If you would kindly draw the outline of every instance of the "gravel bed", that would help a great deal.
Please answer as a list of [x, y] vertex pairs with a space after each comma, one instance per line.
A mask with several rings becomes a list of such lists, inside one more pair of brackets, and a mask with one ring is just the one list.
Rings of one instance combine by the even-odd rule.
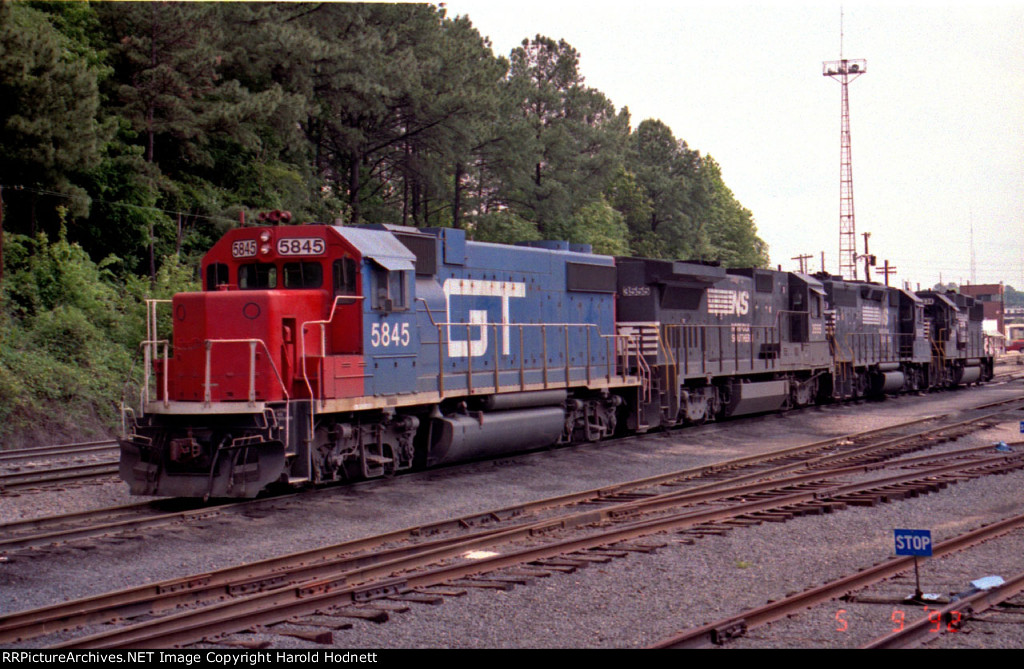
[[[232, 565], [515, 503], [614, 483], [906, 420], [910, 415], [941, 415], [959, 407], [1021, 395], [1021, 383], [854, 405], [818, 408], [648, 436], [614, 445], [586, 445], [355, 485], [275, 504], [276, 509], [246, 518], [215, 518], [196, 524], [12, 555], [0, 565], [0, 614]], [[944, 491], [903, 502], [733, 530], [723, 536], [708, 536], [686, 546], [673, 534], [662, 538], [669, 545], [651, 554], [635, 554], [571, 574], [557, 574], [503, 593], [470, 589], [464, 597], [447, 598], [441, 606], [417, 605], [382, 625], [353, 620], [353, 629], [334, 632], [334, 644], [340, 648], [430, 647], [539, 648], [643, 647], [680, 631], [804, 589], [891, 557], [893, 527], [931, 528], [936, 541], [1023, 510], [1024, 473], [1017, 473], [957, 484]], [[0, 497], [0, 522], [140, 501], [127, 495], [123, 483], [74, 487], [58, 494], [36, 493]], [[863, 643], [852, 633], [835, 633], [835, 608], [825, 612], [828, 626], [808, 615], [787, 622], [807, 627], [742, 639], [735, 647], [832, 647]], [[1024, 539], [1017, 537], [977, 564], [959, 567], [966, 581], [990, 574], [1008, 575], [1021, 567]], [[957, 442], [957, 447], [1020, 439], [1016, 419]], [[274, 635], [273, 647], [314, 647], [309, 642]], [[999, 647], [1022, 647], [1019, 627], [1014, 641], [1000, 629]], [[954, 639], [961, 644], [992, 636], [977, 632]], [[934, 587], [955, 588], [953, 578]]]

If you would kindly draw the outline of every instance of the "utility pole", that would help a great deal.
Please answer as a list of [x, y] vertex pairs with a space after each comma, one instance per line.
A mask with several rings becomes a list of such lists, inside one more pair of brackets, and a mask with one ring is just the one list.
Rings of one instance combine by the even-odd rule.
[[793, 260], [798, 260], [800, 267], [800, 273], [806, 273], [807, 269], [806, 261], [814, 256], [809, 255], [806, 254], [791, 258]]
[[861, 233], [864, 238], [864, 253], [863, 257], [865, 265], [865, 280], [869, 282], [871, 281], [870, 272], [870, 267], [872, 258], [869, 253], [869, 247], [868, 243], [871, 233], [869, 232]]
[[890, 266], [888, 260], [885, 260], [883, 269], [880, 271], [884, 274], [885, 280], [885, 284], [888, 288], [889, 284], [889, 274], [895, 274], [897, 268], [894, 266]]

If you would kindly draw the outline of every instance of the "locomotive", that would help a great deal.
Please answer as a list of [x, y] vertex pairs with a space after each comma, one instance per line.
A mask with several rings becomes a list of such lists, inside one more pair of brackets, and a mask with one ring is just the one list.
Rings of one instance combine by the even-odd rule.
[[548, 240], [512, 246], [469, 241], [461, 229], [308, 224], [242, 227], [231, 230], [208, 251], [201, 264], [202, 292], [177, 294], [169, 303], [172, 339], [160, 337], [167, 304], [151, 302], [138, 411], [124, 402], [120, 473], [133, 494], [194, 497], [254, 497], [270, 485], [298, 485], [386, 476], [400, 471], [733, 416], [781, 410], [825, 401], [974, 383], [992, 377], [992, 358], [984, 353], [980, 306], [964, 295], [906, 291], [834, 277], [759, 269], [725, 269], [712, 264], [596, 255], [586, 246]]

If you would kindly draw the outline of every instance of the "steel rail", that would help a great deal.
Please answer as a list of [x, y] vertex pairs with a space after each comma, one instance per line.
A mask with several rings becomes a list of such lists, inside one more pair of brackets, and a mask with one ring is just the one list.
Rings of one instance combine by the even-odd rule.
[[[603, 498], [643, 488], [699, 478], [745, 467], [758, 466], [777, 460], [785, 460], [802, 454], [834, 447], [842, 442], [863, 440], [879, 434], [941, 419], [941, 416], [928, 416], [923, 418], [848, 435], [844, 435], [768, 453], [744, 456], [716, 464], [700, 466], [604, 487], [565, 495], [519, 506], [489, 511], [448, 522], [460, 524], [474, 523], [476, 518], [507, 516], [577, 503], [591, 499]], [[29, 523], [39, 525], [64, 523], [74, 518], [83, 519], [95, 513], [109, 513], [114, 507], [102, 510], [42, 518], [18, 523], [0, 525], [0, 540], [0, 552], [37, 545], [58, 543], [64, 540], [108, 534], [113, 531], [126, 531], [133, 528], [165, 524], [175, 520], [174, 514], [161, 514], [155, 518], [104, 523], [90, 527], [44, 532], [34, 536], [11, 537], [12, 533]], [[792, 463], [732, 478], [730, 482], [750, 481], [799, 469], [806, 463]], [[971, 411], [1020, 400], [1015, 398], [964, 409]], [[200, 513], [190, 510], [178, 513], [183, 521], [196, 514], [206, 517]], [[713, 489], [727, 483], [709, 483], [697, 489]], [[258, 504], [267, 500], [255, 500], [236, 504]], [[279, 500], [288, 496], [306, 494], [299, 492], [273, 498]], [[216, 508], [234, 507], [235, 503]], [[126, 505], [126, 509], [139, 505]]]
[[101, 451], [108, 451], [118, 447], [117, 441], [105, 440], [75, 444], [22, 448], [0, 451], [0, 462], [6, 462], [54, 456], [72, 456]]
[[[769, 623], [805, 609], [886, 579], [913, 568], [914, 557], [903, 555], [845, 577], [758, 608], [751, 609], [738, 615], [716, 621], [663, 640], [650, 647], [655, 648], [688, 648], [722, 644], [731, 638], [743, 635], [749, 630]], [[1017, 515], [936, 544], [933, 549], [933, 557], [940, 557], [1003, 534], [1024, 526], [1024, 515]]]
[[[207, 636], [237, 632], [255, 625], [271, 624], [291, 617], [311, 614], [321, 608], [371, 599], [538, 560], [601, 547], [665, 531], [694, 527], [717, 521], [839, 497], [856, 491], [856, 486], [840, 486], [834, 495], [812, 491], [791, 493], [775, 498], [750, 501], [723, 508], [684, 512], [624, 525], [583, 537], [558, 541], [505, 554], [443, 567], [417, 574], [397, 577], [392, 575], [461, 557], [471, 550], [481, 550], [516, 541], [540, 538], [563, 529], [593, 525], [617, 517], [616, 509], [593, 510], [565, 518], [543, 521], [503, 530], [498, 530], [353, 570], [337, 573], [319, 581], [288, 585], [195, 610], [188, 611], [71, 641], [57, 647], [103, 648], [126, 647], [155, 647], [192, 642]], [[918, 480], [929, 479], [957, 468], [950, 466], [915, 473]], [[871, 481], [860, 485], [863, 490], [877, 488], [880, 482]], [[958, 463], [959, 470], [976, 467], [979, 463]], [[1020, 460], [1024, 458], [1007, 456], [998, 460]]]
[[905, 648], [926, 638], [930, 639], [949, 631], [956, 631], [974, 615], [1000, 604], [1024, 591], [1024, 573], [1020, 573], [998, 587], [980, 591], [951, 602], [947, 605], [906, 626], [902, 630], [885, 635], [866, 644], [861, 648], [874, 649]]
[[[861, 471], [861, 466], [849, 466], [837, 471], [808, 473], [779, 480], [765, 480], [766, 477], [779, 474], [798, 466], [793, 464], [731, 478], [726, 482], [716, 482], [680, 491], [615, 505], [604, 517], [621, 517], [684, 504], [695, 504], [725, 497], [763, 492], [782, 486], [791, 487], [820, 483], [823, 477]], [[359, 542], [351, 542], [342, 546], [297, 553], [277, 559], [264, 561], [273, 565], [279, 571], [285, 563], [334, 559], [337, 553], [367, 548], [381, 543], [415, 535], [441, 531], [441, 527], [469, 527], [479, 522], [511, 517], [527, 510], [594, 500], [612, 501], [613, 496], [631, 490], [636, 490], [636, 486], [617, 485], [608, 488], [560, 497], [511, 509], [504, 509], [447, 521], [424, 528], [414, 528]], [[102, 526], [107, 533], [135, 525], [161, 525], [187, 515], [206, 517], [228, 507], [211, 509], [188, 510], [140, 520], [125, 520]], [[96, 611], [107, 605], [123, 605], [127, 600], [137, 604], [147, 598], [153, 598], [150, 585], [135, 589], [133, 599], [96, 597], [81, 605], [80, 610]], [[210, 585], [211, 580], [205, 577], [198, 579], [190, 577], [158, 584], [163, 591], [185, 590]], [[228, 572], [238, 579], [258, 579], [256, 565], [235, 569], [224, 570], [224, 576], [215, 583], [227, 583]], [[67, 616], [52, 609], [32, 612], [37, 621], [61, 620]], [[12, 617], [0, 620], [6, 625], [0, 629], [11, 629], [20, 624]], [[6, 541], [8, 547], [30, 543], [34, 538]], [[976, 447], [957, 453], [986, 451], [992, 447]], [[74, 535], [86, 535], [94, 533], [87, 529], [70, 532]], [[229, 507], [245, 507], [248, 503], [236, 503]], [[38, 627], [39, 633], [45, 633], [47, 626]], [[641, 479], [640, 483], [649, 484], [650, 479]], [[61, 533], [53, 533], [51, 537], [56, 538]], [[27, 526], [35, 521], [24, 521]], [[758, 480], [757, 484], [745, 483]]]
[[107, 462], [29, 472], [0, 474], [0, 493], [10, 490], [43, 485], [51, 485], [92, 478], [115, 475], [118, 473], [118, 464]]
[[[739, 488], [735, 487], [738, 482], [760, 479], [792, 469], [795, 465], [788, 465], [769, 472], [762, 471], [736, 478], [727, 482], [714, 482], [679, 492], [666, 493], [653, 498], [616, 505], [607, 517], [619, 517], [648, 512], [658, 506], [662, 508], [687, 503], [692, 504], [730, 495], [749, 494], [782, 485], [791, 486], [803, 484], [842, 472], [820, 472], [791, 478], [784, 481], [764, 482]], [[517, 508], [494, 511], [420, 528], [411, 528], [364, 541], [363, 548], [408, 535], [440, 531], [440, 527], [467, 527], [475, 523], [499, 520], [502, 516], [509, 518], [531, 509], [538, 509], [596, 499], [610, 501], [609, 497], [644, 486], [655, 485], [666, 478], [679, 478], [679, 474], [698, 474], [706, 473], [707, 468], [696, 468], [671, 475], [662, 475], [630, 484], [622, 484], [547, 500]], [[185, 579], [159, 584], [161, 588], [168, 590], [179, 590], [199, 587], [204, 579]], [[323, 551], [332, 551], [333, 547], [314, 554], [307, 552], [285, 557], [294, 560], [303, 555], [307, 561], [325, 560]], [[62, 614], [51, 611], [44, 614], [45, 608], [33, 612], [39, 620], [61, 618]], [[148, 524], [172, 523], [177, 514], [167, 514], [166, 517], [142, 521]], [[183, 514], [206, 516], [220, 512], [216, 509], [189, 510]], [[134, 521], [109, 524], [108, 529], [116, 529], [122, 526], [131, 525]], [[150, 586], [137, 589], [136, 597], [146, 597]], [[733, 485], [729, 492], [717, 495], [711, 491]], [[9, 629], [16, 624], [12, 618], [0, 620], [6, 622]], [[860, 471], [860, 467], [853, 466], [845, 468], [844, 472]], [[353, 543], [338, 550], [358, 550]], [[972, 451], [987, 450], [992, 447], [975, 447]], [[239, 503], [230, 506], [242, 507], [249, 503]], [[98, 599], [92, 605], [94, 609], [98, 606]], [[876, 433], [880, 430], [873, 430], [863, 434]], [[88, 530], [75, 531], [87, 534]]]
[[[123, 611], [109, 612], [112, 607], [128, 607], [134, 610], [156, 611], [179, 605], [191, 598], [197, 599], [258, 589], [306, 580], [326, 571], [337, 571], [350, 563], [370, 564], [371, 560], [364, 556], [350, 557], [351, 553], [366, 549], [383, 542], [403, 539], [400, 532], [387, 537], [357, 540], [330, 547], [301, 552], [201, 575], [175, 579], [74, 602], [76, 616], [69, 617], [62, 604], [0, 618], [0, 642], [33, 637], [54, 631], [129, 615]], [[579, 516], [584, 521], [617, 519], [687, 504], [704, 503], [809, 484], [825, 485], [825, 477], [862, 471], [861, 467], [850, 467], [826, 473], [819, 472], [789, 477], [783, 480], [741, 484], [717, 483], [694, 490], [669, 492], [649, 498], [618, 503], [595, 514], [591, 510]], [[503, 531], [550, 527], [550, 520], [525, 522]], [[491, 530], [466, 537], [442, 540], [448, 543], [471, 540], [492, 534], [499, 530]], [[417, 552], [443, 544], [436, 541], [415, 546]], [[187, 597], [174, 599], [170, 594], [187, 591]], [[381, 561], [387, 556], [383, 553], [372, 556], [372, 561]], [[410, 549], [402, 547], [388, 554], [408, 553]], [[575, 526], [582, 521], [569, 517], [569, 524]], [[973, 466], [977, 463], [960, 463], [957, 467]], [[284, 570], [296, 570], [296, 573], [284, 574]], [[975, 452], [976, 447], [964, 452]]]

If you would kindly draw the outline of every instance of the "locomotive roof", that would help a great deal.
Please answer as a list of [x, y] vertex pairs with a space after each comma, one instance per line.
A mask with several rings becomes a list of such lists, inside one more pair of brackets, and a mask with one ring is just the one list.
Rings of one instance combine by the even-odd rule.
[[390, 232], [386, 230], [344, 226], [333, 226], [334, 230], [356, 248], [363, 257], [369, 258], [389, 270], [414, 270], [415, 255]]
[[810, 289], [818, 293], [823, 295], [826, 293], [824, 285], [821, 281], [813, 276], [807, 274], [796, 272], [791, 273], [798, 277], [807, 284]]
[[958, 306], [948, 297], [945, 294], [934, 291], [922, 291], [918, 293], [919, 296], [923, 295], [940, 301], [944, 303], [949, 307], [956, 311], [960, 310]]

